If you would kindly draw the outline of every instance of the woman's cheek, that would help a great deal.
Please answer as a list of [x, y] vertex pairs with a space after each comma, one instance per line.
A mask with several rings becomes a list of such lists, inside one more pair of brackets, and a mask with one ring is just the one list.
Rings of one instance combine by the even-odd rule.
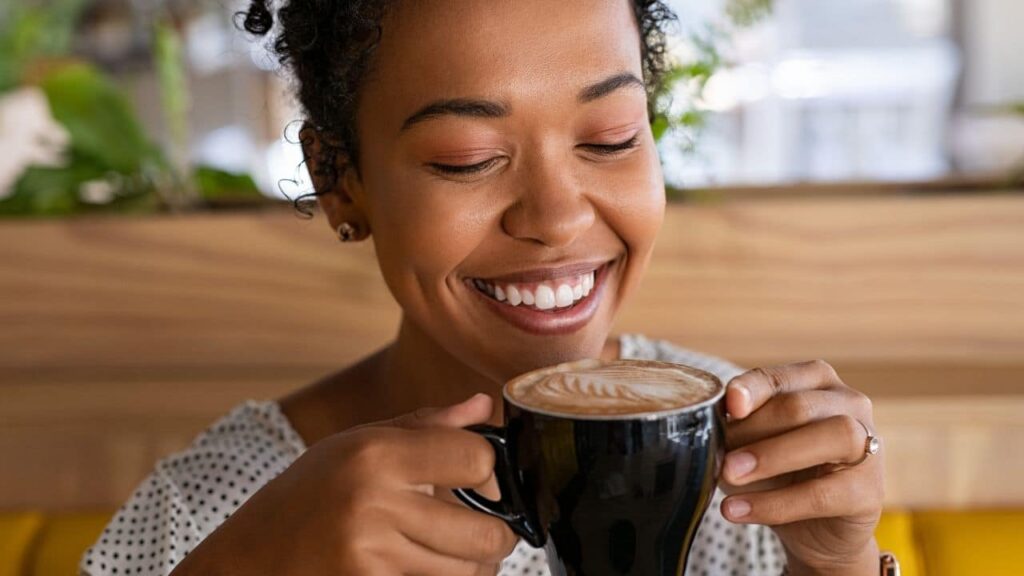
[[602, 195], [610, 208], [608, 212], [612, 220], [610, 224], [631, 249], [638, 252], [650, 251], [664, 218], [666, 203], [664, 183], [661, 169], [656, 154], [646, 151], [638, 156], [635, 163], [624, 164], [621, 171], [616, 171], [613, 176], [604, 178], [601, 185], [604, 191]]
[[[393, 292], [419, 291], [424, 286], [435, 286], [442, 290], [446, 280], [483, 240], [487, 223], [480, 212], [486, 208], [479, 195], [471, 191], [452, 189], [452, 184], [441, 182], [407, 182], [393, 188], [389, 194], [382, 194], [375, 210], [377, 225], [381, 230], [376, 245], [383, 272]], [[433, 300], [432, 294], [424, 294], [426, 300]]]

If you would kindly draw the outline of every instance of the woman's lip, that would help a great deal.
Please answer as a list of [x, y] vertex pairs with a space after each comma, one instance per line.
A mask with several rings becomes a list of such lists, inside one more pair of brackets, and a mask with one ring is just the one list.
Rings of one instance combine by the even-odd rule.
[[576, 332], [588, 323], [596, 313], [603, 295], [606, 281], [613, 261], [598, 267], [593, 288], [589, 294], [571, 307], [542, 311], [525, 306], [513, 306], [497, 301], [474, 287], [470, 281], [464, 282], [465, 286], [494, 313], [514, 326], [526, 332], [537, 335], [560, 335]]

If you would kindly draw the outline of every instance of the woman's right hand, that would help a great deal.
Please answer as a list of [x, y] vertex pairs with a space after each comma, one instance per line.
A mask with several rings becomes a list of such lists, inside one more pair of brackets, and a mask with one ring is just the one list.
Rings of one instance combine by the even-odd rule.
[[462, 427], [488, 421], [493, 401], [483, 393], [457, 405], [439, 409], [426, 408], [390, 421], [361, 426], [327, 438], [313, 445], [286, 470], [258, 491], [218, 528], [189, 553], [174, 571], [174, 575], [202, 574], [349, 575], [495, 575], [502, 559], [512, 551], [518, 539], [503, 521], [434, 495], [434, 488], [472, 487], [496, 497], [493, 471], [495, 452], [484, 438]]

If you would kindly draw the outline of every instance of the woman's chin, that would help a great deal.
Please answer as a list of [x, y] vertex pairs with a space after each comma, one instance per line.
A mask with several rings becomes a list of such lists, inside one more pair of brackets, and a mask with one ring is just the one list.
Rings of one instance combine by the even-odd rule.
[[602, 358], [608, 334], [607, 330], [589, 331], [553, 338], [525, 337], [514, 343], [505, 342], [503, 346], [490, 349], [484, 353], [484, 357], [493, 359], [498, 368], [499, 379], [503, 382], [526, 372], [566, 362], [589, 358]]

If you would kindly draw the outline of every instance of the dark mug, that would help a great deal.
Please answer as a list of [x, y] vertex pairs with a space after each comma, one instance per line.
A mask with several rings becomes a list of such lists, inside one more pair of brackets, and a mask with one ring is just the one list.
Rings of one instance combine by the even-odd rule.
[[[494, 502], [469, 489], [454, 489], [455, 495], [471, 508], [499, 517], [532, 546], [545, 548], [553, 576], [614, 575], [678, 576], [683, 573], [693, 538], [716, 488], [724, 451], [724, 385], [712, 374], [688, 366], [643, 360], [583, 360], [531, 372], [510, 381], [503, 389], [505, 427], [477, 426], [469, 428], [488, 438], [496, 453], [495, 473], [502, 499]], [[696, 403], [667, 409], [628, 414], [568, 413], [527, 405], [510, 397], [509, 390], [517, 381], [559, 371], [563, 373], [609, 365], [632, 371], [674, 369], [707, 382], [711, 393]]]

